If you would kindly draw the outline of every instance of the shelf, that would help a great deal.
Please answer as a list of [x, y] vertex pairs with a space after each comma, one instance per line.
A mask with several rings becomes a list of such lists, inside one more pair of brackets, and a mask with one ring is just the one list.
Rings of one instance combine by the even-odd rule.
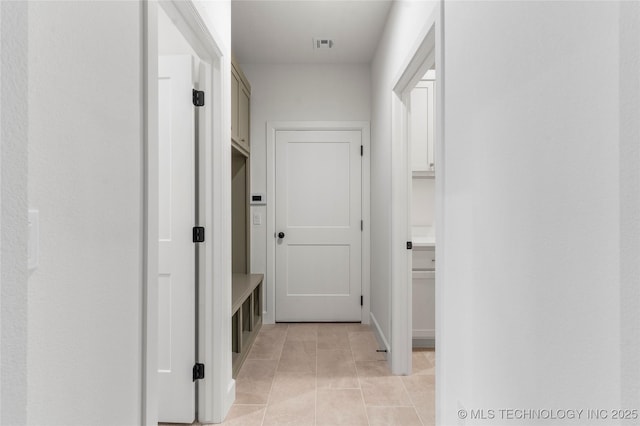
[[233, 377], [236, 377], [243, 363], [246, 358], [257, 335], [262, 325], [262, 313], [261, 294], [262, 290], [263, 274], [250, 274], [234, 273], [232, 276], [232, 353]]
[[412, 177], [415, 178], [428, 178], [432, 179], [435, 178], [435, 171], [412, 171]]
[[252, 293], [255, 288], [262, 282], [264, 275], [262, 274], [246, 274], [234, 273], [232, 276], [232, 314], [236, 313], [242, 304]]
[[249, 149], [245, 146], [237, 142], [233, 139], [232, 140], [232, 148], [238, 153], [245, 157], [249, 157], [250, 153]]

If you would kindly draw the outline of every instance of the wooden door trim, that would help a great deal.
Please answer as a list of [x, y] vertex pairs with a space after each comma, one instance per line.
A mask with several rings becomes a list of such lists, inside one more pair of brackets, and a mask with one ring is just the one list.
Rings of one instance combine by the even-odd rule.
[[360, 131], [362, 136], [363, 153], [361, 175], [362, 194], [361, 198], [362, 208], [361, 212], [364, 223], [361, 244], [362, 258], [361, 269], [363, 302], [361, 320], [363, 324], [369, 324], [370, 314], [370, 123], [366, 121], [273, 121], [267, 123], [267, 200], [271, 200], [267, 205], [266, 235], [267, 239], [267, 256], [264, 291], [265, 301], [264, 307], [263, 322], [267, 324], [275, 324], [275, 257], [276, 241], [273, 237], [276, 231], [275, 226], [275, 154], [276, 132], [288, 130], [307, 131], [318, 131], [347, 130]]

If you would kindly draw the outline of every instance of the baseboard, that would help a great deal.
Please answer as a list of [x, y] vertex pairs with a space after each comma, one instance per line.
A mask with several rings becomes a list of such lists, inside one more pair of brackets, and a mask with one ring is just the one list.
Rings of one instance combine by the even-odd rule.
[[435, 338], [413, 338], [412, 343], [412, 347], [415, 348], [435, 348]]
[[227, 388], [226, 394], [224, 397], [224, 401], [222, 421], [226, 418], [232, 406], [235, 401], [236, 393], [236, 381], [232, 378]]
[[372, 326], [372, 330], [380, 347], [387, 351], [387, 358], [390, 351], [390, 346], [387, 341], [373, 313], [370, 313], [371, 324]]

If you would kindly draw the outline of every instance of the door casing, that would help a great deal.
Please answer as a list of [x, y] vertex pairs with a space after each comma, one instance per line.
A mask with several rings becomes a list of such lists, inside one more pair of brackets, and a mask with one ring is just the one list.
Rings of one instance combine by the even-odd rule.
[[[407, 375], [412, 373], [412, 300], [411, 251], [406, 249], [406, 242], [411, 241], [410, 198], [411, 179], [410, 150], [408, 134], [408, 124], [410, 93], [421, 78], [433, 64], [437, 64], [436, 75], [436, 119], [435, 150], [436, 208], [435, 212], [436, 230], [436, 252], [437, 266], [445, 262], [443, 250], [444, 245], [443, 230], [445, 225], [443, 196], [445, 183], [444, 176], [444, 79], [445, 67], [443, 51], [443, 2], [439, 1], [432, 15], [427, 20], [415, 46], [402, 64], [391, 93], [392, 101], [391, 117], [392, 121], [392, 136], [391, 235], [391, 274], [392, 280], [390, 308], [391, 316], [391, 335], [389, 363], [393, 374]], [[440, 331], [442, 327], [442, 316], [438, 307], [443, 306], [444, 286], [443, 268], [436, 267], [436, 377], [441, 369], [441, 355], [444, 351], [446, 341]], [[443, 383], [439, 378], [436, 382], [436, 396]]]
[[[362, 263], [361, 267], [363, 303], [361, 317], [362, 324], [369, 324], [370, 310], [370, 190], [370, 123], [365, 121], [274, 121], [267, 123], [267, 200], [275, 200], [275, 154], [276, 132], [287, 130], [317, 131], [334, 130], [355, 130], [361, 132], [363, 149], [362, 168], [362, 217], [364, 225], [362, 235]], [[270, 201], [267, 205], [267, 219], [266, 223], [267, 249], [266, 277], [263, 296], [265, 301], [263, 317], [263, 324], [275, 324], [275, 261], [276, 239], [272, 237], [276, 234], [275, 203]]]
[[204, 138], [199, 158], [200, 185], [199, 190], [201, 226], [205, 226], [207, 239], [201, 244], [198, 256], [201, 279], [199, 289], [198, 360], [205, 363], [205, 377], [199, 385], [197, 394], [198, 420], [203, 423], [221, 423], [235, 399], [235, 384], [231, 372], [231, 305], [224, 302], [231, 299], [231, 258], [227, 248], [231, 243], [230, 226], [231, 217], [230, 190], [231, 120], [229, 107], [224, 107], [230, 98], [230, 83], [231, 63], [230, 54], [223, 52], [224, 40], [209, 29], [191, 0], [174, 0], [163, 2], [152, 0], [141, 2], [142, 13], [143, 79], [144, 103], [141, 107], [144, 119], [143, 150], [143, 220], [141, 272], [143, 285], [142, 292], [142, 331], [141, 424], [152, 426], [158, 425], [157, 350], [158, 308], [158, 173], [158, 7], [162, 7], [201, 59], [204, 67], [199, 89], [206, 92], [206, 102], [210, 107], [210, 113], [206, 115]]

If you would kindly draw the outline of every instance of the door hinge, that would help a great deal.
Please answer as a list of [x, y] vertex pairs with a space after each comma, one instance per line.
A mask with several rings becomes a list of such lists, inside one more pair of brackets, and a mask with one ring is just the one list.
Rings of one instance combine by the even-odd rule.
[[205, 377], [205, 365], [201, 363], [196, 363], [193, 368], [193, 381], [206, 378]]
[[364, 155], [364, 148], [362, 144], [360, 148], [361, 157], [362, 156]]
[[363, 299], [363, 295], [361, 295], [360, 300], [360, 305], [363, 306], [363, 301], [364, 303]]
[[361, 220], [361, 230], [362, 232], [364, 228], [363, 221], [364, 220]]
[[199, 227], [195, 226], [197, 227], [193, 227], [193, 242], [196, 243], [204, 242], [205, 240], [205, 228], [203, 227]]
[[409, 240], [406, 244], [407, 251], [408, 250], [412, 250], [412, 242], [410, 241]]
[[199, 107], [204, 106], [205, 104], [205, 92], [203, 91], [199, 91], [195, 89], [193, 89], [192, 94], [192, 99], [194, 106]]

